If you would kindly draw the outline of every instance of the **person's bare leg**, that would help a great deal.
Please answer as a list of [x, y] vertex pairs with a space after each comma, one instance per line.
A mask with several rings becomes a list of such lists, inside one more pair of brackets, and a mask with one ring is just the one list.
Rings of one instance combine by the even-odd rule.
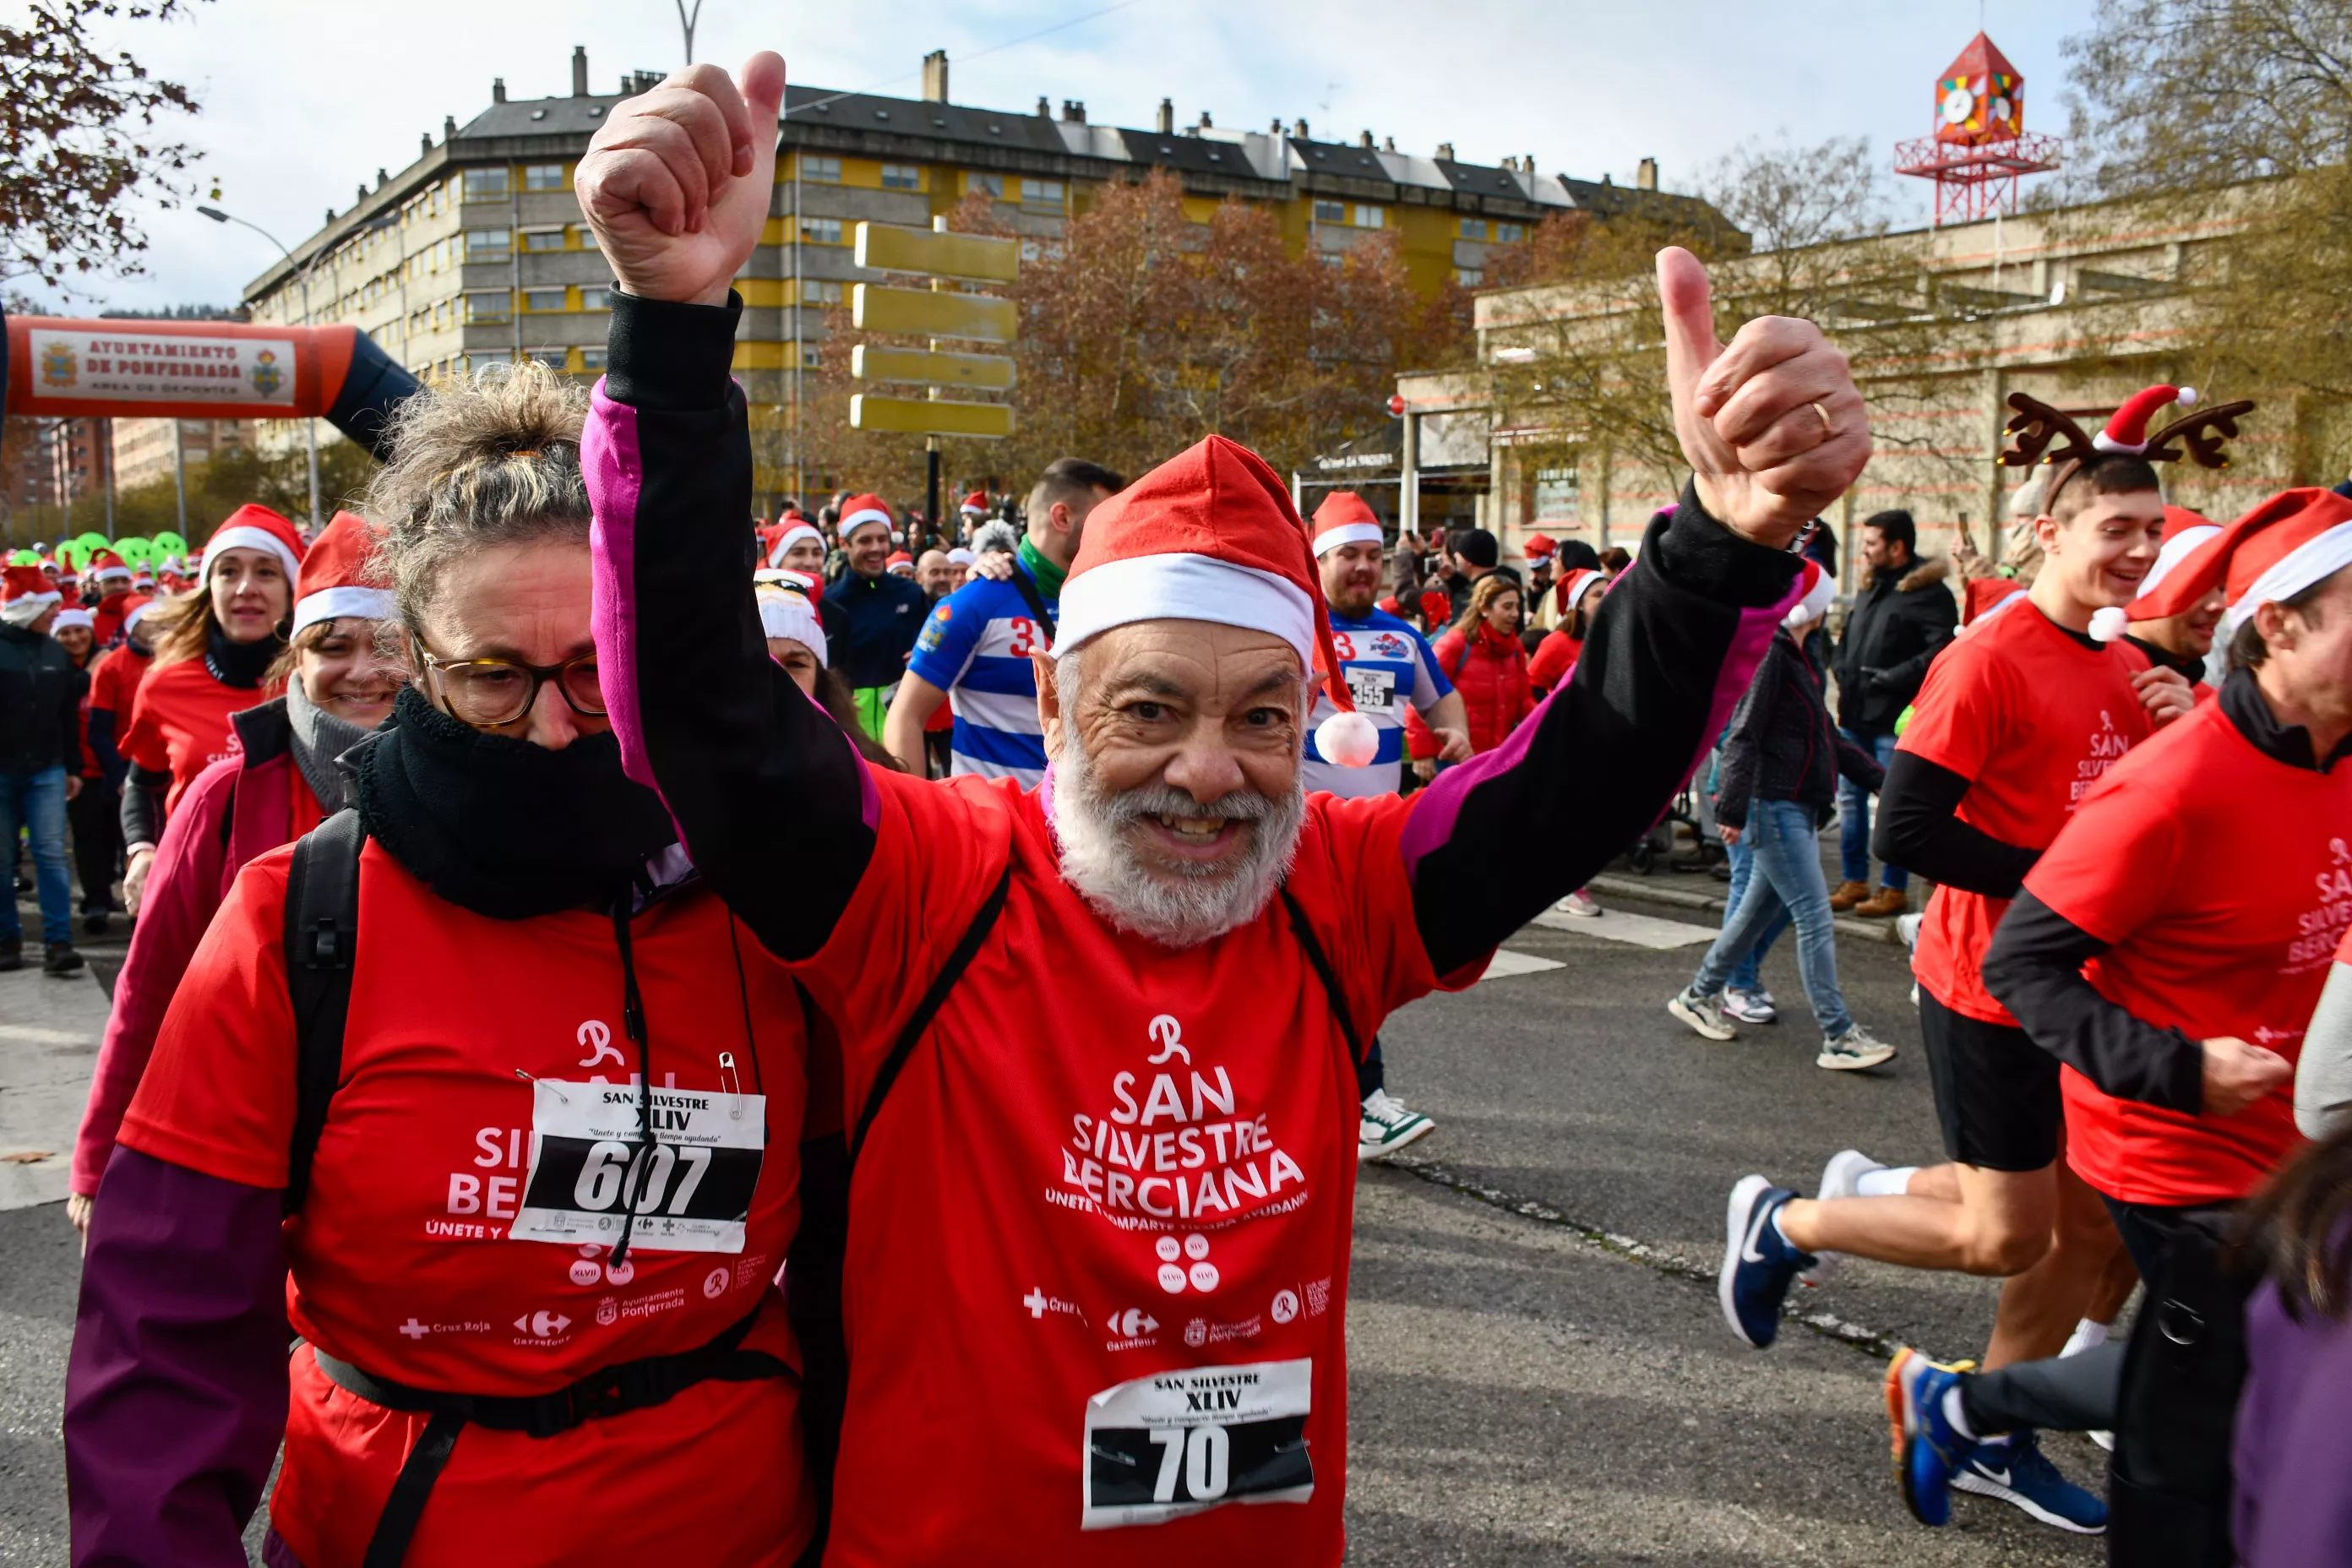
[[[2051, 1167], [2030, 1173], [2006, 1173], [1957, 1164], [1919, 1172], [1904, 1195], [1831, 1200], [1791, 1199], [1779, 1213], [1780, 1228], [1791, 1243], [1808, 1252], [1829, 1250], [1911, 1267], [1999, 1277], [2016, 1275], [2032, 1269], [2052, 1245], [2056, 1199]], [[1959, 1202], [1920, 1195], [1922, 1181], [1950, 1170]]]
[[2038, 1263], [2009, 1279], [2003, 1287], [1991, 1339], [1982, 1363], [1986, 1370], [2058, 1355], [2083, 1315], [2121, 1241], [2099, 1195], [2062, 1163], [2055, 1166], [2054, 1202], [2050, 1246]]
[[2140, 1281], [2137, 1266], [2118, 1234], [2111, 1257], [2095, 1285], [2084, 1316], [2097, 1323], [2114, 1325]]
[[1919, 1168], [1909, 1179], [1905, 1189], [1907, 1195], [1934, 1199], [1949, 1203], [1958, 1203], [1961, 1199], [1958, 1174], [1960, 1167], [1954, 1163], [1946, 1163]]

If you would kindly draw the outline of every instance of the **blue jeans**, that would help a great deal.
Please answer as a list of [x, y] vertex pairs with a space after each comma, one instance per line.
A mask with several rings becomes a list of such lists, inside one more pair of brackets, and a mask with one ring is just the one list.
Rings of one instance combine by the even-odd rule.
[[[1733, 970], [1727, 984], [1731, 990], [1752, 991], [1760, 989], [1760, 963], [1778, 937], [1791, 922], [1784, 903], [1773, 918], [1769, 919], [1748, 952]], [[1730, 872], [1726, 906], [1727, 917], [1738, 909], [1752, 874], [1753, 852], [1745, 835], [1727, 848]]]
[[[1843, 880], [1865, 884], [1870, 881], [1871, 859], [1872, 795], [1851, 780], [1840, 775], [1839, 796], [1841, 821], [1841, 868]], [[1897, 738], [1891, 732], [1841, 731], [1842, 735], [1873, 754], [1883, 769], [1895, 752]], [[1890, 889], [1907, 890], [1908, 870], [1887, 863], [1882, 867], [1882, 885]]]
[[0, 774], [0, 844], [6, 845], [11, 887], [5, 902], [0, 902], [0, 942], [22, 941], [22, 927], [13, 884], [19, 832], [28, 832], [45, 942], [65, 942], [70, 940], [70, 900], [66, 845], [67, 775], [62, 764], [26, 775]]
[[1744, 837], [1753, 858], [1753, 869], [1738, 902], [1727, 911], [1725, 925], [1706, 954], [1690, 988], [1700, 996], [1718, 994], [1774, 919], [1786, 916], [1797, 928], [1800, 974], [1813, 1013], [1826, 1038], [1843, 1035], [1853, 1024], [1837, 981], [1828, 888], [1821, 868], [1814, 808], [1796, 802], [1753, 800]]

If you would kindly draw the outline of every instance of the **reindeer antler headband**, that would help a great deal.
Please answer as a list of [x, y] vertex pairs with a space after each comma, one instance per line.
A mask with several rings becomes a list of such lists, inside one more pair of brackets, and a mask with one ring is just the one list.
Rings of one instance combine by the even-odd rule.
[[2023, 393], [2011, 393], [2007, 403], [2016, 411], [2004, 428], [2011, 443], [1997, 459], [2001, 466], [2024, 467], [2038, 463], [2063, 465], [2043, 493], [2042, 510], [2048, 511], [2061, 488], [2088, 463], [2109, 455], [2135, 455], [2150, 463], [2188, 460], [2211, 469], [2228, 466], [2222, 444], [2239, 435], [2237, 417], [2255, 408], [2252, 400], [2240, 400], [2193, 412], [2148, 435], [2147, 423], [2157, 411], [2173, 401], [2189, 407], [2198, 400], [2195, 389], [2159, 384], [2147, 388], [2126, 401], [2095, 437], [2088, 434], [2067, 414]]

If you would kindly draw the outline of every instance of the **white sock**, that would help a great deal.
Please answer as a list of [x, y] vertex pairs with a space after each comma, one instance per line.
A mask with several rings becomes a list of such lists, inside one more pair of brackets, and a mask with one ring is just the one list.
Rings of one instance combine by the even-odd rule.
[[1963, 1438], [1972, 1442], [1978, 1441], [1975, 1434], [1967, 1422], [1964, 1414], [1960, 1385], [1957, 1384], [1948, 1390], [1943, 1399], [1943, 1414], [1948, 1425]]
[[1917, 1173], [1918, 1167], [1902, 1167], [1875, 1170], [1864, 1173], [1856, 1180], [1856, 1195], [1866, 1197], [1906, 1194], [1910, 1178]]
[[1799, 1247], [1787, 1234], [1782, 1223], [1788, 1205], [1783, 1204], [1775, 1209], [1769, 1222], [1775, 1235], [1786, 1245], [1791, 1248], [1801, 1253], [1804, 1249]]
[[2112, 1325], [2085, 1318], [2080, 1320], [2069, 1340], [2059, 1353], [2062, 1359], [2095, 1348], [2106, 1342], [2111, 1334]]

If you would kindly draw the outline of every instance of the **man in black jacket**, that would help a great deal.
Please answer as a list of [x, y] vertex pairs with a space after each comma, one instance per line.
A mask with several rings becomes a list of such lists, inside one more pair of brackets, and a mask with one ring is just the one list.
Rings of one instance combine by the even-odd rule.
[[[62, 596], [37, 566], [9, 566], [5, 572], [5, 601], [0, 601], [0, 837], [12, 882], [20, 829], [29, 836], [46, 948], [45, 973], [64, 975], [79, 971], [84, 962], [70, 945], [70, 902], [66, 848], [66, 805], [81, 787], [79, 702], [86, 679], [48, 631]], [[0, 972], [23, 967], [21, 922], [13, 887], [0, 908]]]
[[[1896, 720], [1916, 697], [1934, 656], [1953, 638], [1958, 618], [1953, 595], [1943, 586], [1946, 563], [1917, 561], [1914, 519], [1900, 510], [1875, 513], [1863, 523], [1859, 552], [1868, 576], [1849, 615], [1834, 661], [1839, 683], [1838, 723], [1846, 735], [1884, 766], [1895, 750]], [[1831, 895], [1832, 909], [1876, 919], [1900, 914], [1908, 908], [1906, 869], [1885, 864], [1879, 891], [1870, 889], [1871, 796], [1850, 781], [1843, 783], [1840, 795], [1842, 883]]]

